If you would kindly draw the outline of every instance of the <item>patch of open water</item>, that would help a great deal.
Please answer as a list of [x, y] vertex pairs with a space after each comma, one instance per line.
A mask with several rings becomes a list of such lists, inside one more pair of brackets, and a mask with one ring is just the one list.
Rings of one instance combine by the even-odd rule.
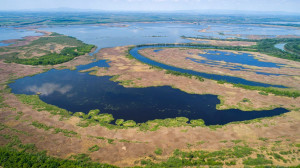
[[40, 99], [49, 104], [55, 105], [73, 112], [82, 112], [87, 113], [93, 109], [100, 109], [100, 113], [108, 113], [113, 115], [115, 119], [133, 120], [139, 123], [148, 121], [149, 120], [182, 117], [186, 117], [190, 119], [203, 119], [207, 125], [224, 124], [235, 121], [240, 121], [277, 115], [287, 112], [288, 110], [281, 108], [277, 108], [272, 110], [252, 111], [243, 111], [235, 109], [225, 110], [217, 110], [215, 106], [221, 102], [216, 95], [207, 95], [189, 94], [169, 86], [138, 88], [126, 88], [115, 82], [109, 80], [110, 76], [99, 77], [76, 71], [64, 70], [53, 70], [30, 77], [21, 78], [9, 85], [12, 89], [13, 93], [18, 94], [26, 94], [31, 95], [40, 92]]
[[[234, 121], [240, 121], [263, 117], [267, 117], [281, 114], [289, 111], [282, 108], [278, 108], [271, 110], [255, 111], [247, 112], [235, 109], [225, 110], [216, 110], [216, 105], [220, 102], [216, 95], [205, 95], [189, 94], [168, 86], [141, 88], [126, 88], [116, 83], [109, 80], [110, 77], [99, 77], [77, 72], [80, 70], [88, 69], [94, 66], [105, 67], [109, 66], [102, 60], [86, 65], [78, 66], [76, 71], [64, 70], [53, 70], [37, 75], [16, 80], [16, 82], [9, 85], [12, 89], [12, 92], [18, 94], [34, 94], [41, 92], [40, 98], [47, 103], [55, 105], [73, 112], [81, 111], [86, 113], [92, 109], [100, 109], [102, 113], [112, 113], [115, 119], [135, 120], [137, 122], [144, 122], [150, 120], [157, 119], [172, 118], [182, 116], [192, 119], [203, 119], [207, 125], [218, 124], [224, 124]], [[180, 38], [182, 36], [193, 36], [204, 35], [197, 31], [208, 26], [206, 25], [173, 24], [169, 23], [153, 23], [149, 24], [141, 23], [128, 23], [130, 27], [113, 27], [93, 25], [57, 26], [42, 28], [40, 29], [73, 36], [87, 43], [96, 45], [98, 48], [94, 53], [98, 52], [101, 48], [127, 45], [131, 45], [155, 43], [184, 43], [192, 41]], [[226, 80], [230, 82], [229, 78], [238, 83], [253, 84], [261, 86], [270, 86], [272, 85], [249, 81], [233, 77], [225, 77]], [[212, 76], [218, 80], [225, 79], [221, 75], [207, 74], [202, 73], [203, 77], [212, 78]], [[209, 33], [204, 36], [210, 36], [215, 35], [221, 38], [226, 38], [226, 35], [217, 35], [214, 33]], [[179, 70], [168, 66], [163, 65], [163, 68], [174, 70]], [[184, 72], [199, 75], [199, 72], [195, 73], [185, 69]], [[10, 35], [8, 39], [17, 38], [21, 38]], [[130, 52], [138, 52], [137, 47]], [[140, 59], [145, 62], [145, 58], [140, 57]]]

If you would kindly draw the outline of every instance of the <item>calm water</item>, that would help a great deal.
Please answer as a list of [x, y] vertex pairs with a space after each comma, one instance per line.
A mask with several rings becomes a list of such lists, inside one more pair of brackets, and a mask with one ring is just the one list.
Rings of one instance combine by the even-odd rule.
[[[266, 62], [260, 61], [253, 56], [252, 54], [244, 53], [238, 53], [228, 52], [213, 50], [205, 50], [206, 54], [200, 54], [198, 55], [205, 58], [208, 60], [220, 61], [224, 61], [227, 63], [236, 63], [253, 66], [262, 67], [267, 67], [280, 68], [280, 66], [278, 64], [270, 62]], [[206, 60], [202, 60], [202, 63], [206, 64]]]
[[7, 46], [11, 44], [12, 43], [8, 44], [6, 43], [1, 43], [1, 41], [5, 40], [14, 39], [21, 39], [22, 37], [29, 36], [37, 36], [42, 35], [41, 33], [37, 33], [34, 31], [29, 31], [20, 29], [8, 28], [2, 28], [0, 27], [0, 46]]
[[153, 50], [155, 52], [159, 52], [164, 50], [162, 49], [157, 49]]
[[3, 46], [8, 46], [9, 45], [13, 43], [1, 43], [0, 41], [0, 47]]
[[[270, 76], [271, 75], [276, 76], [280, 76], [284, 74], [281, 74], [269, 73], [263, 72], [254, 72], [257, 74], [265, 75]], [[286, 74], [285, 76], [287, 76]]]
[[[187, 57], [186, 59], [190, 60], [194, 62], [199, 63], [206, 64], [211, 67], [220, 66], [223, 68], [226, 68], [232, 71], [252, 71], [250, 68], [246, 68], [243, 66], [230, 64], [222, 62], [222, 63], [211, 60], [204, 60], [193, 58]], [[257, 74], [269, 76], [271, 75], [278, 76], [280, 76], [284, 74], [267, 73], [265, 72], [253, 71], [254, 72]]]
[[[230, 63], [235, 63], [259, 67], [264, 67], [279, 68], [284, 64], [278, 64], [270, 62], [266, 62], [255, 59], [254, 55], [246, 53], [237, 53], [211, 50], [208, 50], [204, 51], [208, 53], [204, 54], [197, 54], [200, 56], [206, 58], [205, 60], [188, 57], [185, 58], [194, 62], [204, 64], [211, 65], [212, 67], [217, 66], [219, 66], [223, 68], [227, 68], [233, 71], [239, 71], [252, 70], [250, 69], [240, 65], [232, 64]], [[283, 75], [281, 74], [270, 73], [260, 72], [256, 72], [254, 73], [268, 76], [272, 75], [277, 76]]]
[[105, 60], [100, 60], [86, 65], [80, 65], [76, 67], [76, 70], [80, 71], [82, 70], [86, 70], [96, 66], [99, 67], [109, 67], [109, 64], [107, 63], [110, 63]]
[[[172, 118], [182, 116], [192, 119], [196, 119], [203, 118], [207, 125], [216, 124], [224, 124], [229, 122], [247, 120], [262, 117], [278, 115], [287, 112], [287, 109], [278, 108], [273, 110], [245, 112], [236, 109], [228, 110], [216, 110], [216, 105], [220, 102], [215, 95], [202, 95], [188, 94], [177, 89], [174, 89], [168, 86], [143, 88], [125, 88], [115, 82], [109, 80], [110, 77], [100, 77], [89, 75], [86, 73], [79, 73], [78, 70], [88, 69], [94, 66], [105, 67], [109, 66], [106, 61], [101, 60], [87, 65], [78, 66], [76, 71], [64, 70], [51, 70], [47, 72], [30, 77], [19, 79], [14, 83], [10, 84], [13, 93], [22, 94], [36, 94], [36, 92], [41, 92], [40, 98], [47, 103], [55, 105], [73, 112], [87, 112], [92, 109], [100, 109], [102, 113], [109, 113], [113, 114], [115, 119], [123, 118], [127, 120], [131, 119], [137, 122], [143, 122], [154, 119]], [[232, 37], [231, 35], [221, 35], [216, 32], [220, 29], [232, 32], [253, 32], [260, 33], [260, 27], [248, 26], [246, 30], [244, 26], [236, 25], [225, 25], [211, 24], [196, 25], [186, 24], [154, 23], [130, 23], [128, 27], [114, 27], [95, 25], [58, 26], [42, 28], [41, 29], [59, 33], [75, 37], [87, 43], [96, 45], [98, 48], [95, 52], [102, 48], [109, 47], [155, 43], [186, 43], [191, 41], [181, 38], [181, 36], [199, 36], [223, 38]], [[268, 34], [285, 32], [289, 34], [297, 35], [298, 31], [291, 29], [286, 30], [268, 29]], [[236, 82], [243, 81], [249, 84], [258, 84], [264, 86], [271, 86], [234, 77], [225, 77], [226, 80], [231, 79]], [[213, 76], [219, 80], [224, 79], [224, 76], [202, 73], [209, 78]], [[210, 32], [199, 32], [198, 30], [209, 27], [208, 26], [212, 28]], [[8, 39], [17, 38], [9, 34]], [[2, 29], [0, 35], [6, 34]]]
[[237, 65], [227, 64], [229, 63], [223, 64], [222, 64], [219, 62], [218, 62], [211, 60], [204, 60], [188, 57], [185, 58], [188, 60], [190, 60], [197, 63], [205, 64], [212, 67], [217, 66], [221, 66], [223, 68], [227, 68], [233, 71], [249, 70], [250, 70], [249, 68], [245, 68], [244, 66]]
[[130, 25], [127, 27], [114, 27], [97, 25], [93, 25], [61, 26], [57, 26], [45, 28], [41, 28], [44, 30], [55, 32], [75, 37], [89, 44], [95, 44], [98, 48], [94, 53], [98, 52], [99, 49], [108, 47], [112, 47], [130, 45], [134, 45], [152, 43], [184, 43], [191, 42], [190, 40], [182, 39], [181, 37], [182, 35], [191, 36], [196, 36], [198, 33], [197, 29], [201, 29], [205, 26], [197, 25], [181, 24], [159, 23], [123, 23]]
[[[233, 83], [238, 83], [252, 86], [271, 87], [276, 87], [285, 88], [285, 86], [279, 85], [274, 85], [263, 83], [251, 81], [246, 80], [241, 78], [230, 76], [223, 75], [211, 74], [195, 71], [192, 70], [179, 68], [168, 65], [158, 62], [155, 61], [143, 56], [144, 55], [139, 54], [139, 50], [147, 48], [164, 47], [169, 47], [171, 46], [160, 45], [152, 45], [148, 46], [138, 46], [130, 50], [130, 54], [136, 58], [137, 59], [145, 63], [163, 68], [164, 69], [176, 71], [189, 74], [196, 75], [206, 78], [216, 80], [222, 80]], [[172, 46], [173, 47], [190, 47], [192, 46], [177, 45]]]
[[[220, 32], [224, 33], [225, 35], [232, 34], [235, 38], [234, 34], [239, 34], [243, 36], [239, 37], [240, 38], [247, 38], [247, 35], [263, 35], [271, 37], [276, 37], [276, 35], [287, 35], [289, 34], [296, 35], [300, 36], [300, 34], [299, 30], [296, 29], [298, 28], [294, 28], [274, 27], [269, 26], [251, 25], [244, 25], [232, 24], [228, 25], [224, 24], [211, 24], [210, 27], [211, 28], [206, 31], [210, 32], [214, 32], [214, 34], [216, 34]], [[201, 33], [204, 35], [205, 37], [205, 33]], [[223, 35], [218, 35], [221, 36]]]
[[18, 80], [10, 85], [14, 93], [19, 94], [36, 94], [36, 92], [41, 92], [40, 98], [46, 102], [68, 110], [74, 112], [87, 112], [92, 109], [100, 109], [101, 113], [112, 113], [115, 119], [133, 120], [139, 123], [155, 119], [173, 118], [183, 116], [192, 119], [203, 119], [207, 125], [218, 124], [225, 124], [234, 121], [239, 121], [252, 119], [260, 117], [264, 117], [278, 115], [287, 112], [287, 109], [278, 108], [273, 110], [259, 111], [253, 111], [249, 112], [234, 109], [230, 110], [216, 110], [216, 105], [220, 102], [216, 95], [205, 95], [189, 94], [167, 86], [159, 87], [137, 88], [126, 88], [114, 82], [110, 81], [108, 76], [103, 77], [99, 77], [76, 71], [64, 70], [50, 70], [50, 71], [30, 77], [26, 77]]
[[283, 51], [285, 51], [284, 47], [286, 43], [279, 43], [277, 44], [276, 44], [273, 46]]
[[[190, 40], [182, 39], [181, 36], [192, 37], [200, 37], [227, 38], [237, 37], [229, 34], [237, 34], [248, 35], [252, 34], [257, 35], [270, 35], [274, 36], [279, 35], [300, 35], [299, 30], [293, 28], [275, 27], [256, 26], [256, 25], [219, 24], [201, 23], [200, 25], [194, 24], [166, 23], [121, 23], [129, 26], [127, 27], [116, 27], [97, 25], [83, 25], [61, 26], [54, 26], [40, 29], [59, 33], [75, 37], [87, 43], [96, 45], [98, 48], [95, 53], [102, 48], [129, 45], [134, 45], [154, 43], [184, 43], [191, 42]], [[209, 28], [206, 32], [199, 32], [199, 30]], [[219, 32], [224, 32], [226, 35], [220, 35]], [[238, 37], [242, 39], [247, 37]]]

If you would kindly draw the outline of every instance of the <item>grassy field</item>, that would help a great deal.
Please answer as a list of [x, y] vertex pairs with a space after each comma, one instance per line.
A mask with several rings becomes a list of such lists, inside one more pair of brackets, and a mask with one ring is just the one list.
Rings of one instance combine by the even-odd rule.
[[67, 62], [73, 59], [78, 56], [83, 55], [90, 52], [95, 46], [86, 44], [81, 41], [69, 36], [66, 36], [55, 33], [53, 33], [47, 37], [41, 37], [33, 41], [29, 44], [24, 46], [14, 47], [7, 47], [3, 49], [5, 53], [1, 55], [0, 59], [5, 59], [6, 62], [10, 63], [12, 62], [20, 64], [31, 65], [53, 65], [62, 63]]
[[[299, 38], [281, 38], [263, 39], [259, 40], [245, 39], [219, 39], [209, 38], [208, 40], [229, 41], [242, 41], [251, 42], [255, 42], [258, 44], [251, 46], [216, 46], [204, 44], [190, 44], [195, 46], [204, 47], [212, 47], [216, 49], [228, 50], [245, 51], [251, 51], [258, 52], [285, 59], [287, 59], [295, 61], [300, 61], [300, 54], [299, 56], [300, 48], [299, 46], [300, 40]], [[285, 48], [289, 51], [284, 51], [277, 48], [274, 46], [279, 43], [287, 43]], [[205, 38], [193, 37], [188, 37], [182, 36], [182, 38], [196, 39], [201, 39], [205, 40]]]
[[[133, 120], [115, 119], [113, 115], [95, 109], [86, 114], [82, 112], [72, 113], [64, 109], [43, 102], [38, 95], [14, 95], [7, 88], [4, 92], [7, 83], [0, 85], [0, 163], [0, 167], [111, 167], [144, 167], [256, 167], [299, 167], [300, 160], [299, 155], [300, 151], [299, 132], [299, 110], [293, 108], [291, 112], [278, 116], [231, 123], [224, 125], [217, 125], [207, 126], [202, 119], [193, 120], [183, 117], [151, 120], [144, 123], [137, 123]], [[88, 53], [94, 46], [85, 44], [74, 38], [54, 33], [48, 37], [42, 37], [26, 46], [19, 48], [3, 49], [11, 54], [1, 57], [8, 62], [33, 65], [52, 65], [70, 60], [79, 55]], [[147, 78], [146, 73], [167, 76], [163, 82], [181, 78], [183, 87], [188, 82], [195, 80], [198, 85], [206, 85], [209, 81], [197, 76], [171, 71], [158, 70], [152, 67], [148, 68], [143, 63], [141, 76], [134, 76], [142, 81]], [[272, 94], [286, 96], [282, 99], [296, 99], [300, 96], [298, 92], [269, 88], [262, 88], [234, 85], [232, 90], [239, 90], [235, 87], [243, 88], [247, 93], [239, 92], [240, 95], [259, 91], [256, 96], [273, 97], [282, 97], [270, 95]], [[104, 69], [108, 71], [114, 68], [113, 63], [120, 60], [122, 55], [127, 59], [132, 57], [125, 57], [127, 49], [122, 50], [104, 49], [112, 62], [110, 68]], [[3, 72], [11, 75], [11, 79], [22, 77], [13, 70], [18, 68], [31, 67], [17, 64], [8, 64], [7, 69], [12, 69]], [[212, 81], [205, 90], [212, 86], [219, 86], [225, 90], [227, 86], [223, 81]], [[75, 18], [67, 20], [55, 20], [53, 24], [78, 23]], [[128, 60], [130, 68], [140, 63], [133, 59]], [[132, 79], [125, 79], [121, 84], [131, 86]], [[35, 24], [52, 23], [48, 20], [37, 20]], [[241, 102], [249, 103], [254, 101], [242, 96]], [[259, 44], [253, 48], [249, 47], [248, 50], [259, 50]], [[114, 80], [124, 77], [116, 73]], [[274, 42], [268, 42], [262, 46], [270, 46]], [[34, 22], [28, 19], [25, 25]], [[268, 52], [267, 47], [265, 47], [264, 51]], [[241, 51], [241, 48], [234, 48]], [[293, 49], [298, 47], [293, 45]], [[41, 53], [33, 53], [37, 51]]]
[[[149, 121], [145, 123], [136, 123], [132, 121], [117, 120], [110, 114], [106, 114], [97, 110], [92, 110], [87, 114], [79, 112], [73, 115], [69, 112], [41, 101], [38, 95], [20, 95], [16, 96], [8, 92], [4, 92], [0, 101], [4, 109], [0, 119], [2, 124], [0, 128], [1, 133], [0, 140], [4, 149], [0, 156], [0, 165], [6, 167], [26, 164], [23, 158], [29, 159], [28, 166], [45, 166], [52, 163], [57, 167], [70, 165], [74, 167], [112, 167], [111, 165], [103, 164], [102, 160], [109, 164], [125, 167], [197, 167], [206, 166], [251, 167], [258, 166], [262, 167], [269, 166], [294, 166], [299, 165], [299, 143], [297, 139], [299, 135], [295, 127], [299, 122], [297, 112], [289, 113], [283, 116], [232, 123], [223, 126], [217, 125], [208, 127], [201, 119], [191, 121], [187, 118], [181, 117], [170, 119]], [[148, 69], [151, 71], [176, 78], [182, 78], [188, 80], [194, 80], [183, 74], [165, 74], [165, 72], [154, 69]], [[40, 150], [47, 150], [47, 155], [39, 154]], [[37, 155], [47, 159], [46, 160], [36, 159]], [[207, 80], [202, 82], [197, 79], [197, 83], [204, 84]], [[120, 54], [116, 53], [117, 60], [120, 60]], [[114, 57], [109, 54], [112, 62]], [[123, 53], [125, 58], [127, 48]], [[33, 150], [35, 145], [38, 151]], [[30, 144], [22, 143], [20, 142], [30, 142]], [[243, 101], [251, 101], [244, 98]], [[11, 66], [22, 66], [17, 64]]]

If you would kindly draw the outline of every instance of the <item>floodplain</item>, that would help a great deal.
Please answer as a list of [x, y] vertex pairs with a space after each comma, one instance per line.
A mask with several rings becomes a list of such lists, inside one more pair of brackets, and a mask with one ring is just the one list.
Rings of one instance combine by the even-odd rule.
[[[249, 25], [251, 32], [235, 34], [229, 32], [248, 25], [225, 25], [215, 24], [215, 27], [190, 23], [155, 22], [153, 23], [127, 23], [117, 24], [127, 26], [86, 25], [37, 27], [33, 29], [41, 35], [7, 42], [12, 44], [0, 47], [1, 56], [0, 67], [1, 94], [0, 139], [1, 151], [23, 150], [27, 153], [37, 153], [45, 149], [47, 156], [77, 161], [86, 164], [97, 164], [104, 167], [129, 167], [133, 166], [150, 167], [225, 166], [229, 167], [256, 166], [296, 166], [300, 164], [299, 151], [300, 137], [299, 126], [300, 120], [299, 105], [300, 77], [297, 44], [298, 38], [280, 39], [276, 35], [288, 35], [299, 36], [297, 28], [260, 25]], [[233, 81], [219, 80], [169, 69], [145, 62], [129, 52], [140, 45], [154, 45], [137, 51], [140, 55], [158, 63], [182, 69], [247, 81], [249, 85]], [[261, 28], [272, 30], [266, 35], [273, 37], [273, 41], [255, 41], [238, 39], [234, 41], [232, 37], [266, 36], [256, 34]], [[291, 52], [273, 49], [269, 51], [259, 44], [264, 43], [274, 46], [273, 42], [280, 43], [288, 41], [286, 45], [290, 44]], [[194, 36], [203, 37], [201, 43], [199, 38], [187, 39]], [[173, 47], [178, 44], [192, 47]], [[49, 59], [54, 55], [62, 59]], [[223, 27], [228, 33], [220, 33]], [[279, 29], [286, 30], [284, 34]]]

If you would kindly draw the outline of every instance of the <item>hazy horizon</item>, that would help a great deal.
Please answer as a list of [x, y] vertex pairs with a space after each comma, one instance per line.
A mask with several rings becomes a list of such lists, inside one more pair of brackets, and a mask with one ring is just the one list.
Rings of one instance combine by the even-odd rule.
[[296, 13], [300, 13], [299, 8], [300, 4], [300, 0], [222, 0], [224, 1], [216, 0], [99, 0], [66, 0], [62, 1], [58, 0], [42, 0], [38, 1], [32, 0], [28, 0], [24, 1], [20, 0], [1, 0], [0, 5], [0, 11], [37, 11], [42, 10], [49, 11], [53, 10], [60, 11], [76, 10], [81, 11], [116, 11], [139, 12], [163, 12], [186, 11], [217, 11], [229, 11], [252, 12], [273, 12]]

